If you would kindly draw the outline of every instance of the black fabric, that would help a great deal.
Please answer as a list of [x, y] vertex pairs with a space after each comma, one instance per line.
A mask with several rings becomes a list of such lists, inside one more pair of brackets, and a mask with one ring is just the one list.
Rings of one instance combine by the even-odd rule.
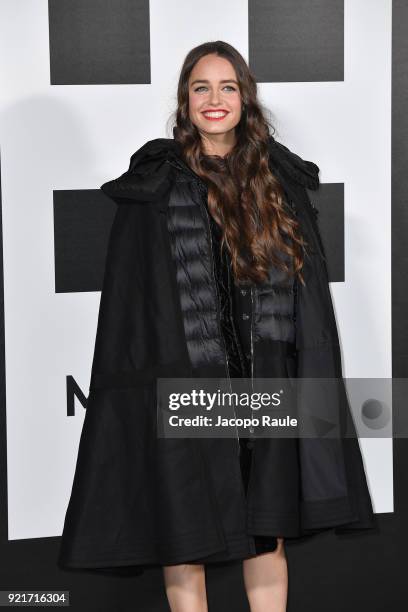
[[[252, 310], [250, 292], [248, 286], [244, 289], [234, 280], [231, 258], [228, 250], [225, 245], [221, 245], [222, 230], [212, 217], [210, 219], [211, 233], [214, 249], [215, 274], [220, 303], [221, 327], [228, 357], [228, 369], [230, 378], [251, 377], [251, 326]], [[245, 494], [247, 493], [251, 470], [252, 456], [254, 445], [253, 438], [239, 437], [240, 450], [239, 459]], [[277, 537], [253, 535], [256, 555], [277, 549]]]
[[[131, 156], [128, 172], [100, 187], [118, 205], [109, 240], [86, 413], [80, 440], [72, 489], [65, 518], [58, 563], [63, 568], [92, 568], [97, 570], [140, 573], [146, 567], [188, 562], [205, 563], [228, 562], [256, 555], [256, 537], [284, 537], [288, 544], [327, 528], [339, 533], [373, 529], [376, 525], [357, 439], [255, 439], [246, 489], [239, 442], [235, 439], [161, 438], [157, 437], [156, 388], [157, 377], [221, 377], [229, 375], [224, 338], [233, 338], [221, 321], [221, 302], [214, 275], [217, 267], [205, 205], [206, 185], [183, 161], [177, 142], [171, 139], [158, 139], [148, 142]], [[339, 419], [342, 430], [354, 431], [344, 387], [339, 342], [322, 246], [306, 187], [316, 189], [319, 184], [317, 165], [300, 158], [270, 137], [270, 165], [284, 187], [290, 205], [310, 246], [304, 268], [305, 286], [285, 280], [279, 270], [271, 267], [268, 281], [252, 289], [252, 377], [335, 377], [338, 381], [327, 396], [327, 417]], [[299, 397], [299, 410], [305, 412], [305, 398]]]
[[220, 311], [221, 327], [228, 357], [229, 376], [233, 377], [250, 376], [250, 371], [243, 352], [241, 341], [238, 336], [239, 331], [237, 328], [239, 313], [233, 312], [232, 275], [230, 256], [224, 244], [221, 251], [221, 230], [215, 221], [211, 216], [211, 238], [213, 242], [213, 247], [216, 279], [217, 283], [217, 289], [220, 302]]
[[252, 307], [250, 290], [247, 286], [243, 286], [234, 283], [232, 294], [232, 306], [237, 329], [238, 327], [242, 347], [247, 367], [247, 375], [250, 376], [251, 350], [251, 340], [250, 336], [251, 332], [251, 327]]

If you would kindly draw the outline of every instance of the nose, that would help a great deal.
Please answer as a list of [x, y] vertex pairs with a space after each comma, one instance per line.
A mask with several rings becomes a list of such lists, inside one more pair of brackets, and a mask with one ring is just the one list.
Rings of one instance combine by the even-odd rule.
[[213, 90], [210, 96], [209, 103], [215, 106], [217, 106], [219, 103], [220, 99], [218, 90]]

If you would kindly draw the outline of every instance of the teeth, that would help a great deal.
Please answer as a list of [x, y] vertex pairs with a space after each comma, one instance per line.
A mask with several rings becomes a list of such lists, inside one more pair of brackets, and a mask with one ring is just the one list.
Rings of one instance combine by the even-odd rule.
[[205, 112], [204, 115], [210, 117], [212, 117], [216, 118], [225, 116], [227, 114], [226, 112], [218, 111], [216, 112]]

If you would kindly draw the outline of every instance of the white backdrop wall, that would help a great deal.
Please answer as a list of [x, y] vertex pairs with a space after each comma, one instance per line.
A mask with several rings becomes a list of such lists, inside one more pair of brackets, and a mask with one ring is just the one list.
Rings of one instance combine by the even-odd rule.
[[[197, 2], [152, 0], [148, 5], [151, 83], [51, 84], [48, 3], [44, 0], [0, 0], [0, 49], [1, 85], [0, 96], [5, 332], [7, 442], [8, 528], [9, 540], [60, 536], [72, 481], [84, 412], [77, 400], [75, 416], [67, 416], [66, 377], [71, 374], [87, 396], [100, 296], [98, 291], [56, 291], [53, 196], [55, 190], [92, 190], [127, 170], [130, 155], [147, 140], [158, 137], [172, 137], [166, 123], [175, 107], [178, 72], [186, 53], [194, 46], [208, 40], [225, 39], [249, 59], [251, 4], [243, 0]], [[259, 82], [260, 101], [273, 112], [278, 140], [320, 166], [322, 183], [344, 184], [345, 242], [344, 282], [332, 282], [331, 286], [342, 344], [345, 377], [391, 377], [391, 0], [345, 0], [344, 5], [344, 80]], [[393, 512], [393, 445], [391, 439], [364, 439], [360, 441], [376, 513]]]

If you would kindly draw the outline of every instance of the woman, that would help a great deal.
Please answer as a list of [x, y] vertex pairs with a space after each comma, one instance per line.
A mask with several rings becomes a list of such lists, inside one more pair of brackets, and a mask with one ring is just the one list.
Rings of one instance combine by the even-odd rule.
[[[152, 139], [132, 155], [128, 171], [100, 188], [118, 204], [108, 247], [88, 401], [73, 485], [62, 536], [59, 564], [65, 568], [91, 568], [99, 571], [139, 573], [151, 566], [163, 567], [167, 597], [172, 610], [206, 611], [205, 564], [243, 561], [244, 580], [251, 610], [286, 610], [287, 570], [284, 545], [331, 528], [340, 534], [372, 529], [376, 526], [357, 437], [331, 438], [195, 438], [159, 438], [156, 427], [156, 383], [158, 378], [229, 377], [337, 378], [342, 382], [339, 342], [329, 288], [325, 258], [313, 208], [306, 190], [319, 188], [318, 167], [294, 154], [271, 136], [257, 97], [256, 83], [241, 55], [232, 46], [219, 41], [199, 45], [186, 56], [180, 75], [174, 139]], [[328, 417], [338, 414], [343, 426], [355, 433], [342, 383], [329, 389]]]

